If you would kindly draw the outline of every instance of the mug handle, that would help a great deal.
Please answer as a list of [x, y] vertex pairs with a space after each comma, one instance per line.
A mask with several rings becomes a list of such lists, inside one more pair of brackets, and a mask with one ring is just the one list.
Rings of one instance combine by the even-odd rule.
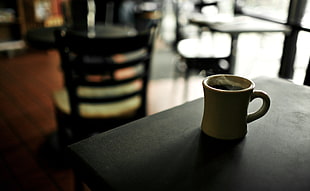
[[257, 98], [261, 98], [263, 101], [262, 106], [255, 112], [248, 114], [247, 119], [247, 123], [249, 123], [265, 115], [269, 109], [270, 107], [270, 99], [268, 95], [264, 92], [259, 90], [254, 90], [250, 98], [250, 102]]

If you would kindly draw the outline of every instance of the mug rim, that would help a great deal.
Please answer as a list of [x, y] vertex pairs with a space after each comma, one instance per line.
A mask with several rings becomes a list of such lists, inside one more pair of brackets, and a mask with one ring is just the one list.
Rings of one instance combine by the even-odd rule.
[[[206, 88], [207, 87], [212, 90], [220, 92], [234, 93], [239, 92], [245, 92], [254, 89], [255, 85], [255, 83], [251, 80], [247, 78], [236, 75], [230, 74], [215, 74], [217, 75], [212, 75], [207, 77], [203, 80], [203, 84]], [[218, 89], [213, 87], [208, 83], [211, 79], [220, 78], [220, 77], [224, 77], [233, 78], [237, 79], [241, 81], [245, 81], [249, 83], [249, 86], [238, 90], [228, 90]]]

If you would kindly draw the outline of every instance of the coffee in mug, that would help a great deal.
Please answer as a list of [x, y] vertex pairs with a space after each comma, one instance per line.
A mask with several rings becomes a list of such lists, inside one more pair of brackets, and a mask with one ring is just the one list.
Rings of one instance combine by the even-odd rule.
[[[270, 105], [270, 99], [266, 92], [258, 90], [254, 90], [255, 84], [251, 80], [241, 77], [233, 75], [222, 74], [210, 76], [203, 80], [204, 98], [204, 112], [201, 127], [203, 132], [209, 136], [220, 139], [229, 140], [244, 138], [247, 132], [247, 124], [265, 115], [269, 109]], [[250, 102], [257, 98], [261, 98], [263, 102], [260, 108], [255, 112], [248, 114], [248, 107]]]

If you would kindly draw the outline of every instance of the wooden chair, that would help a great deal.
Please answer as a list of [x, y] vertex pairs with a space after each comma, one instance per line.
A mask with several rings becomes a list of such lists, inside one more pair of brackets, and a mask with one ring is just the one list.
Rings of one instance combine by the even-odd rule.
[[[220, 51], [216, 51], [216, 48], [212, 47], [212, 45], [222, 45], [220, 44], [210, 43], [215, 39], [211, 39], [211, 41], [207, 41], [203, 36], [203, 32], [207, 30], [204, 26], [190, 24], [186, 20], [187, 24], [180, 24], [180, 19], [184, 21], [184, 18], [180, 18], [182, 13], [178, 0], [175, 1], [176, 27], [176, 51], [180, 57], [176, 64], [175, 74], [176, 76], [182, 74], [184, 78], [186, 83], [185, 87], [184, 96], [186, 100], [186, 97], [188, 82], [190, 76], [193, 72], [200, 73], [202, 72], [204, 76], [215, 74], [224, 73], [231, 73], [230, 60], [230, 38], [225, 41], [228, 52], [224, 48], [219, 48]], [[193, 13], [188, 13], [189, 17], [196, 13], [201, 13], [202, 9], [205, 7], [211, 6], [216, 7], [218, 2], [214, 1], [206, 3], [202, 0], [197, 2], [191, 2], [193, 3], [192, 7], [195, 9]], [[207, 31], [211, 34], [211, 38], [215, 36], [212, 32]], [[183, 29], [189, 26], [185, 25], [190, 25], [190, 29]]]
[[185, 39], [194, 37], [198, 37], [202, 31], [201, 29], [205, 27], [197, 24], [191, 24], [189, 21], [189, 17], [193, 17], [191, 16], [198, 14], [196, 13], [201, 14], [204, 8], [209, 7], [217, 8], [218, 4], [217, 0], [213, 1], [206, 2], [203, 0], [174, 0], [172, 1], [176, 24], [175, 31], [175, 38], [174, 47], [176, 48], [179, 41]]
[[142, 117], [146, 116], [146, 98], [150, 70], [150, 62], [153, 44], [154, 30], [152, 29], [134, 35], [118, 38], [108, 37], [104, 38], [96, 37], [89, 37], [78, 32], [70, 30], [63, 30], [55, 32], [57, 47], [61, 57], [61, 63], [64, 74], [65, 84], [65, 88], [54, 92], [53, 98], [55, 103], [59, 132], [60, 141], [62, 145], [66, 145], [89, 136], [97, 132], [102, 132]]

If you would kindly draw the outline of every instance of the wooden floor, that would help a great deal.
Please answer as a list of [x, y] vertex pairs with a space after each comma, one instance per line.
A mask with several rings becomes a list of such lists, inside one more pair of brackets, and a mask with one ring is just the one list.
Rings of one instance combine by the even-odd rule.
[[[73, 174], [70, 168], [55, 165], [53, 158], [47, 150], [43, 147], [47, 136], [56, 131], [56, 124], [55, 117], [51, 95], [52, 91], [61, 88], [63, 84], [62, 74], [59, 65], [59, 58], [58, 53], [54, 51], [44, 52], [37, 52], [33, 51], [10, 58], [0, 56], [0, 190], [7, 191], [15, 191], [23, 190], [36, 191], [40, 190], [49, 191], [69, 191], [73, 190]], [[150, 114], [162, 111], [184, 102], [183, 95], [184, 84], [182, 80], [160, 79], [160, 80], [151, 81], [149, 91], [148, 110]], [[190, 85], [191, 92], [188, 96], [188, 99], [192, 99], [202, 96], [201, 79], [193, 79]]]

